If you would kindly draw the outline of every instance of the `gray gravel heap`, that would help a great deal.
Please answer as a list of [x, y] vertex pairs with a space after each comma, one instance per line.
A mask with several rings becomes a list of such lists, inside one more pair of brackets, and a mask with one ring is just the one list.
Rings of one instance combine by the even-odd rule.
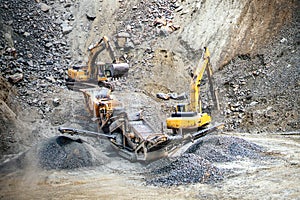
[[57, 136], [59, 137], [54, 137], [46, 141], [41, 147], [39, 151], [39, 163], [42, 168], [49, 169], [72, 169], [82, 167], [92, 166], [93, 162], [92, 161], [92, 156], [88, 150], [85, 146], [82, 140], [79, 139], [75, 140], [71, 138], [64, 136]]
[[231, 136], [227, 136], [209, 135], [199, 140], [192, 146], [182, 156], [175, 158], [167, 158], [156, 161], [147, 166], [150, 172], [146, 174], [146, 183], [150, 185], [161, 186], [168, 186], [189, 184], [196, 183], [202, 183], [211, 184], [223, 180], [225, 175], [232, 172], [227, 170], [218, 168], [211, 163], [216, 162], [226, 162], [239, 160], [247, 158], [254, 159], [260, 159], [264, 158], [262, 155], [264, 149], [256, 144], [249, 142], [243, 139]]
[[194, 154], [184, 154], [169, 164], [162, 167], [159, 167], [151, 171], [148, 179], [147, 177], [146, 183], [151, 185], [160, 186], [166, 186], [181, 185], [195, 183], [213, 183], [219, 181], [223, 179], [223, 172], [219, 169], [211, 164], [209, 161]]
[[207, 136], [200, 140], [194, 145], [189, 148], [187, 152], [189, 153], [193, 153], [202, 157], [212, 162], [223, 162], [234, 161], [243, 158], [247, 158], [256, 159], [261, 158], [261, 153], [263, 152], [263, 148], [255, 144], [240, 138], [229, 136], [217, 136], [211, 135], [213, 136]]

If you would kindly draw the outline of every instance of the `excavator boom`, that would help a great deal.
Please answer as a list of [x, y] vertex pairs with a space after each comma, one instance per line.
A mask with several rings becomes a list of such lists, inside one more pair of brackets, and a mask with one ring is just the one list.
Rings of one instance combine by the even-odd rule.
[[101, 38], [99, 42], [98, 42], [94, 45], [89, 47], [88, 50], [90, 53], [89, 52], [89, 57], [87, 65], [89, 74], [89, 76], [93, 78], [97, 78], [96, 67], [96, 61], [98, 57], [98, 56], [103, 50], [107, 49], [109, 54], [112, 61], [112, 63], [116, 63], [116, 60], [113, 48], [112, 48], [109, 40], [107, 36], [105, 36]]
[[204, 51], [201, 59], [199, 64], [194, 71], [194, 73], [191, 82], [191, 93], [190, 91], [191, 97], [190, 110], [198, 113], [202, 113], [202, 110], [201, 101], [199, 101], [200, 90], [200, 86], [203, 75], [205, 71], [206, 70], [209, 75], [209, 78], [211, 78], [212, 72], [212, 70], [210, 62], [210, 54], [209, 50], [205, 47], [204, 46]]

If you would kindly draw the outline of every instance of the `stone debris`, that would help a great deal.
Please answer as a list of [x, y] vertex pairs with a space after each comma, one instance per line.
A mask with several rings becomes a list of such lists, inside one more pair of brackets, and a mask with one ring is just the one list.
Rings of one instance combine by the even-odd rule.
[[42, 168], [49, 169], [72, 169], [82, 167], [92, 166], [93, 162], [92, 161], [92, 157], [90, 153], [83, 143], [81, 139], [76, 140], [65, 136], [60, 136], [49, 139], [45, 142], [41, 147], [39, 151], [39, 163]]
[[156, 97], [164, 100], [169, 100], [170, 99], [170, 95], [163, 93], [158, 93], [157, 92]]
[[[299, 89], [298, 80], [300, 79], [298, 67], [288, 67], [290, 62], [297, 62], [298, 58], [296, 58], [292, 52], [297, 50], [295, 46], [296, 39], [290, 41], [278, 44], [273, 44], [268, 48], [261, 50], [260, 54], [252, 56], [248, 55], [241, 55], [236, 58], [222, 70], [222, 76], [227, 78], [222, 78], [222, 86], [225, 90], [221, 93], [222, 101], [227, 103], [223, 110], [225, 117], [225, 130], [231, 130], [241, 129], [244, 131], [252, 131], [257, 132], [272, 131], [270, 132], [296, 130], [300, 128], [299, 117], [299, 98], [295, 94], [299, 93]], [[295, 28], [289, 28], [290, 33], [286, 32], [282, 33], [283, 35], [292, 34]], [[280, 53], [285, 49], [294, 49], [284, 54]]]
[[88, 10], [90, 11], [86, 13], [86, 15], [89, 20], [93, 20], [96, 19], [96, 12], [91, 10]]
[[17, 83], [21, 81], [23, 79], [24, 75], [21, 73], [18, 73], [14, 74], [8, 77], [8, 80], [12, 83]]
[[[156, 37], [162, 36], [166, 36], [179, 29], [180, 28], [173, 20], [175, 14], [175, 9], [178, 8], [178, 3], [171, 1], [148, 1], [140, 2], [132, 6], [130, 10], [126, 10], [125, 2], [122, 1], [119, 11], [117, 14], [117, 20], [121, 21], [124, 27], [127, 27], [126, 30], [130, 35], [126, 40], [135, 41], [134, 44], [138, 44], [149, 43]], [[163, 32], [165, 34], [160, 34]]]
[[48, 5], [44, 3], [40, 3], [41, 10], [44, 12], [48, 12], [51, 8], [51, 6], [48, 6]]
[[264, 159], [265, 157], [263, 153], [265, 152], [263, 148], [255, 144], [240, 138], [229, 136], [224, 136], [212, 135], [210, 136], [206, 136], [199, 140], [186, 151], [182, 156], [174, 158], [167, 158], [159, 160], [149, 164], [147, 167], [149, 171], [146, 175], [145, 180], [147, 184], [158, 186], [164, 186], [181, 185], [197, 183], [204, 183], [209, 184], [221, 181], [231, 172], [229, 170], [216, 167], [213, 163], [217, 163], [228, 162], [246, 159]]
[[57, 98], [54, 98], [52, 102], [54, 104], [52, 105], [56, 107], [60, 105], [61, 99]]
[[199, 140], [192, 146], [187, 150], [187, 152], [195, 154], [204, 158], [211, 162], [226, 162], [233, 161], [246, 158], [255, 159], [261, 159], [263, 154], [264, 150], [263, 148], [253, 143], [247, 141], [243, 139], [231, 136], [221, 136], [209, 135]]
[[157, 168], [153, 170], [149, 173], [149, 177], [146, 178], [146, 183], [151, 185], [160, 186], [166, 186], [181, 185], [197, 183], [212, 183], [223, 180], [223, 172], [219, 169], [213, 165], [209, 161], [194, 154], [185, 154], [177, 158], [166, 165]]
[[[0, 69], [1, 75], [11, 82], [17, 88], [18, 92], [17, 98], [21, 99], [20, 103], [38, 107], [44, 113], [47, 109], [44, 104], [40, 105], [36, 102], [42, 102], [44, 97], [42, 94], [46, 92], [49, 94], [55, 91], [57, 87], [65, 88], [66, 69], [70, 66], [71, 61], [68, 50], [69, 41], [64, 35], [72, 32], [72, 27], [68, 25], [68, 21], [64, 22], [63, 17], [56, 10], [51, 8], [53, 3], [49, 1], [37, 2], [29, 0], [12, 0], [5, 2], [6, 7], [0, 6], [0, 14], [4, 24], [12, 27], [14, 40], [13, 47], [6, 42], [1, 36], [0, 41]], [[47, 79], [51, 84], [46, 85]]]
[[167, 93], [169, 94], [162, 93], [158, 93], [157, 92], [156, 97], [164, 100], [174, 99], [175, 100], [183, 100], [188, 98], [186, 93], [179, 94], [175, 93]]
[[71, 27], [73, 26], [70, 26], [66, 23], [62, 23], [64, 24], [61, 24], [62, 29], [62, 33], [65, 35], [71, 32], [73, 28]]
[[156, 18], [153, 23], [153, 26], [157, 26], [161, 28], [163, 28], [170, 33], [175, 31], [179, 29], [180, 27], [178, 25], [174, 25], [172, 21], [173, 20], [168, 20], [164, 18]]

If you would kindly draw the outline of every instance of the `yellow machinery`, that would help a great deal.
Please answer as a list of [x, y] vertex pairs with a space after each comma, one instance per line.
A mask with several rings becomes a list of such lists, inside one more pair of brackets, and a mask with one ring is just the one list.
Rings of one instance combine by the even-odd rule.
[[102, 130], [106, 133], [111, 122], [113, 114], [115, 114], [121, 110], [122, 111], [123, 110], [123, 106], [119, 101], [112, 98], [110, 89], [103, 87], [99, 88], [94, 88], [80, 89], [84, 96], [85, 101], [87, 110], [88, 110], [94, 121], [97, 121], [99, 131]]
[[[82, 83], [86, 82], [93, 83], [97, 83], [99, 86], [103, 86], [113, 90], [113, 85], [109, 82], [109, 78], [120, 78], [128, 72], [129, 68], [128, 63], [124, 62], [120, 62], [121, 59], [115, 57], [114, 51], [109, 41], [108, 37], [104, 36], [98, 43], [88, 49], [90, 53], [87, 65], [79, 66], [75, 66], [68, 69], [68, 76], [67, 85], [71, 89], [75, 82], [80, 82]], [[112, 63], [96, 63], [97, 57], [104, 49], [107, 49], [112, 60]]]
[[171, 117], [167, 118], [166, 123], [168, 129], [172, 129], [174, 134], [178, 132], [178, 130], [191, 129], [195, 129], [195, 128], [199, 130], [203, 128], [211, 122], [211, 117], [206, 113], [202, 113], [202, 108], [200, 99], [199, 94], [200, 96], [200, 85], [204, 72], [207, 71], [209, 82], [211, 87], [210, 88], [214, 102], [218, 101], [217, 100], [216, 95], [213, 89], [212, 84], [212, 70], [210, 62], [210, 53], [206, 47], [204, 47], [204, 52], [201, 61], [200, 65], [196, 67], [192, 76], [191, 84], [190, 85], [191, 89], [190, 94], [190, 104], [177, 104], [175, 112], [171, 114]]
[[[116, 149], [119, 155], [131, 161], [145, 161], [147, 162], [165, 157], [178, 156], [185, 152], [194, 142], [208, 134], [221, 128], [224, 124], [219, 124], [212, 126], [204, 127], [211, 122], [211, 117], [206, 113], [202, 113], [201, 106], [199, 99], [199, 90], [200, 84], [204, 71], [207, 70], [210, 80], [211, 74], [208, 50], [205, 48], [203, 59], [203, 63], [195, 71], [191, 85], [191, 103], [188, 105], [178, 105], [175, 113], [171, 117], [167, 119], [167, 127], [173, 129], [176, 134], [168, 134], [163, 131], [157, 132], [142, 116], [140, 112], [133, 116], [128, 114], [120, 102], [114, 99], [110, 94], [111, 90], [103, 87], [85, 89], [81, 89], [84, 95], [86, 105], [92, 117], [98, 124], [98, 132], [89, 131], [66, 127], [60, 127], [59, 130], [62, 134], [80, 135], [102, 139], [108, 139], [114, 149]], [[186, 128], [197, 128], [201, 130], [178, 135], [178, 131]]]
[[145, 161], [147, 162], [165, 157], [177, 156], [184, 152], [193, 144], [191, 141], [195, 141], [200, 138], [210, 133], [219, 129], [221, 125], [216, 125], [193, 133], [172, 135], [163, 132], [156, 132], [149, 122], [143, 118], [141, 113], [136, 113], [136, 115], [129, 115], [122, 106], [122, 104], [111, 95], [109, 89], [102, 87], [97, 88], [81, 89], [84, 96], [86, 105], [92, 117], [98, 124], [98, 132], [89, 131], [66, 127], [60, 127], [59, 130], [62, 134], [81, 135], [101, 139], [108, 139], [113, 147], [119, 155], [131, 161]]

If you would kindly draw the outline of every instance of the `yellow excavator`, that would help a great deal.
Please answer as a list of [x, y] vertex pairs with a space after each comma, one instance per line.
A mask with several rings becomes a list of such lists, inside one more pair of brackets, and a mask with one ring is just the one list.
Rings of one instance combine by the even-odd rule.
[[211, 116], [206, 113], [202, 113], [202, 107], [200, 97], [200, 86], [203, 75], [205, 71], [207, 72], [212, 98], [216, 106], [218, 106], [217, 96], [213, 88], [212, 77], [212, 69], [210, 61], [210, 53], [208, 48], [204, 47], [204, 51], [199, 65], [197, 66], [192, 75], [192, 78], [190, 86], [190, 104], [178, 104], [175, 108], [175, 112], [172, 113], [170, 117], [166, 119], [167, 128], [172, 129], [174, 134], [176, 134], [180, 131], [190, 129], [196, 129], [200, 130], [207, 127], [206, 126], [210, 124], [211, 120]]
[[[106, 87], [112, 90], [114, 89], [112, 84], [110, 83], [110, 79], [123, 77], [127, 73], [129, 69], [129, 65], [124, 58], [116, 58], [114, 51], [107, 36], [103, 36], [99, 42], [92, 46], [88, 48], [89, 53], [89, 57], [87, 65], [79, 66], [74, 66], [68, 69], [68, 74], [67, 85], [69, 89], [74, 89], [74, 85], [79, 85], [79, 88], [86, 86], [90, 88], [96, 83], [100, 86]], [[111, 63], [98, 63], [96, 62], [99, 55], [106, 48], [108, 52], [112, 61]]]

